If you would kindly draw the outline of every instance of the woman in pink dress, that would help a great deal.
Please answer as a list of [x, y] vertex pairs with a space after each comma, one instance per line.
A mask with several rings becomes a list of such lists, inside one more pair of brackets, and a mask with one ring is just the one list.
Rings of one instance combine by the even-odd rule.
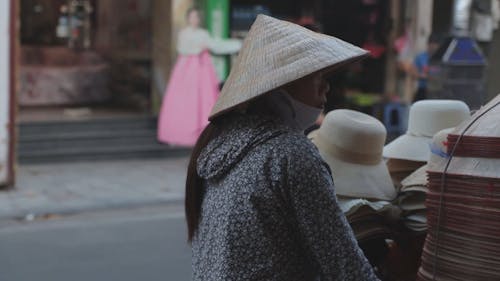
[[200, 12], [192, 7], [187, 14], [188, 26], [181, 30], [178, 37], [177, 51], [179, 55], [170, 78], [163, 100], [158, 120], [158, 141], [181, 146], [193, 146], [201, 132], [208, 123], [208, 116], [219, 94], [218, 86], [219, 82], [209, 51], [219, 54], [225, 54], [239, 51], [241, 44], [238, 40], [218, 41], [211, 38], [208, 32], [200, 27]]

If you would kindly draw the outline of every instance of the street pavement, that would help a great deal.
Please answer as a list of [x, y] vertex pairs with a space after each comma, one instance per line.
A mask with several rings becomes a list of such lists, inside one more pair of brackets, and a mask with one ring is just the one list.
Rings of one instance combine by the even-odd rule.
[[179, 158], [130, 160], [43, 164], [23, 165], [17, 167], [17, 182], [14, 189], [6, 191], [0, 191], [0, 220], [13, 218], [30, 220], [49, 215], [67, 215], [90, 211], [148, 206], [183, 201], [184, 186], [188, 161], [187, 156]]
[[127, 281], [171, 281], [189, 281], [191, 276], [190, 250], [186, 241], [186, 233], [182, 205], [178, 203], [169, 203], [161, 206], [110, 210], [63, 216], [54, 216], [49, 219], [38, 219], [31, 222], [11, 220], [0, 220], [0, 281], [89, 281], [110, 281], [114, 280]]

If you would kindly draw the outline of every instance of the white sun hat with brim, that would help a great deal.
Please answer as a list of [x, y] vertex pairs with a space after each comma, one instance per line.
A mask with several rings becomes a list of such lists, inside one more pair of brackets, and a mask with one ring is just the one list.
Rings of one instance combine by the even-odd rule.
[[329, 112], [318, 130], [312, 132], [309, 137], [318, 148], [321, 155], [332, 171], [335, 185], [336, 193], [341, 196], [379, 200], [393, 200], [396, 196], [396, 191], [394, 187], [386, 165], [382, 157], [382, 152], [386, 137], [386, 129], [380, 121], [366, 114], [351, 110], [341, 109]]
[[464, 102], [456, 100], [423, 100], [413, 104], [410, 108], [408, 129], [406, 133], [385, 146], [383, 154], [384, 158], [390, 158], [424, 162], [428, 161], [430, 154], [429, 146], [432, 141], [432, 137], [439, 131], [446, 128], [455, 127], [470, 117], [470, 109]]
[[209, 118], [210, 120], [266, 93], [289, 83], [321, 70], [332, 71], [340, 67], [358, 60], [369, 55], [368, 51], [331, 36], [317, 33], [290, 22], [279, 20], [269, 16], [259, 15], [253, 24], [243, 43], [242, 48], [221, 91], [220, 95], [213, 108]]

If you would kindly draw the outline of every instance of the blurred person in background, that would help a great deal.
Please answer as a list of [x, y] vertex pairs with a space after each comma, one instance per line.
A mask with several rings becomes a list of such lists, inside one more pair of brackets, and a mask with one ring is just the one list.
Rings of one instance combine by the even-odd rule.
[[428, 39], [427, 49], [419, 54], [415, 57], [413, 68], [414, 66], [413, 74], [417, 81], [417, 90], [414, 96], [413, 101], [414, 102], [421, 100], [427, 99], [427, 95], [428, 89], [427, 85], [429, 77], [429, 62], [431, 57], [439, 47], [440, 42], [438, 37], [433, 33]]
[[172, 72], [163, 100], [158, 120], [158, 140], [165, 143], [183, 146], [193, 146], [201, 132], [208, 123], [208, 116], [219, 94], [219, 81], [217, 77], [215, 68], [210, 57], [210, 52], [217, 54], [228, 54], [237, 52], [242, 44], [237, 40], [213, 40], [205, 29], [201, 28], [201, 14], [197, 8], [190, 8], [186, 15], [188, 26], [181, 30], [178, 37], [177, 49], [179, 56]]
[[190, 160], [186, 185], [186, 213], [189, 239], [193, 253], [193, 280], [312, 280], [378, 280], [372, 268], [360, 249], [336, 198], [331, 172], [315, 147], [304, 134], [304, 130], [314, 122], [323, 109], [328, 89], [326, 77], [331, 71], [365, 57], [366, 51], [336, 38], [316, 33], [294, 24], [259, 14], [248, 35], [238, 58], [210, 115], [210, 122], [197, 141]]

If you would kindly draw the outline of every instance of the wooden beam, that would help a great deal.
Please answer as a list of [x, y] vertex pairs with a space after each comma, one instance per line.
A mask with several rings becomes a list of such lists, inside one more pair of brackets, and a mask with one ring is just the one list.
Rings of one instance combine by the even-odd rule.
[[153, 0], [153, 29], [152, 74], [152, 113], [158, 113], [161, 105], [161, 101], [167, 85], [171, 70], [177, 57], [176, 48], [176, 38], [179, 31], [185, 24], [185, 15], [188, 9], [195, 4], [193, 0]]
[[171, 57], [172, 44], [171, 40], [172, 34], [171, 26], [172, 16], [172, 1], [160, 0], [153, 0], [152, 7], [152, 28], [153, 32], [152, 41], [152, 68], [151, 95], [152, 113], [158, 113], [161, 104], [161, 100], [168, 80], [168, 77], [172, 63], [172, 55]]
[[17, 94], [19, 87], [18, 76], [18, 72], [20, 61], [20, 28], [19, 24], [20, 10], [20, 1], [11, 0], [10, 15], [10, 84], [10, 104], [9, 117], [10, 121], [9, 132], [10, 136], [9, 145], [8, 181], [8, 182], [12, 187], [15, 183], [15, 168], [17, 155], [16, 151], [17, 133], [17, 124], [16, 120], [17, 112]]

